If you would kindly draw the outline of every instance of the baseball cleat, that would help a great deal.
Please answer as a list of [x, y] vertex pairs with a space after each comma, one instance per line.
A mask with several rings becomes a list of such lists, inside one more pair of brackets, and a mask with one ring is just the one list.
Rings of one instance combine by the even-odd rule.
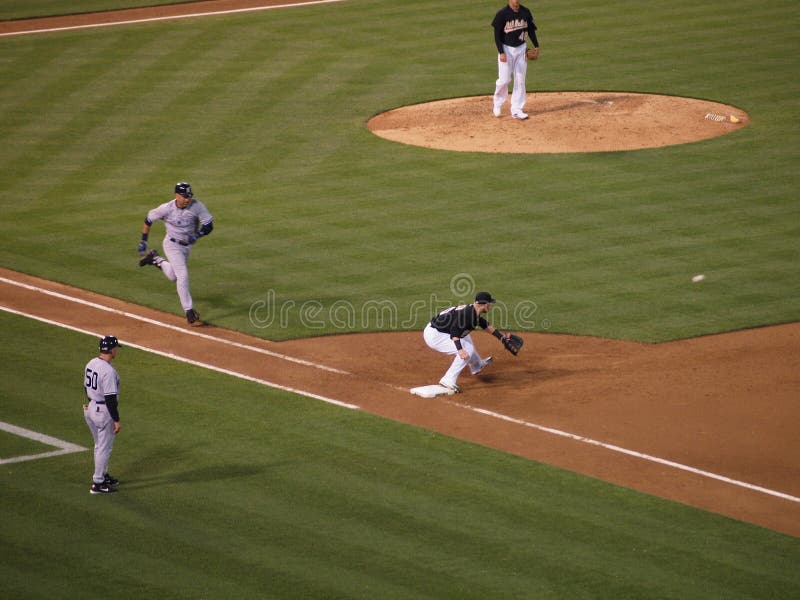
[[496, 117], [500, 117], [501, 115], [501, 108], [497, 107], [494, 107], [493, 110], [493, 115]]
[[187, 321], [190, 326], [197, 327], [203, 326], [204, 324], [200, 319], [199, 313], [193, 309], [186, 310], [186, 315]]
[[157, 250], [153, 249], [144, 256], [139, 262], [139, 266], [141, 267], [145, 266], [149, 264], [155, 264], [155, 260], [158, 255]]
[[107, 473], [106, 472], [103, 484], [109, 486], [115, 486], [119, 484], [119, 480], [111, 476]]
[[521, 112], [512, 113], [512, 117], [515, 119], [522, 120], [527, 120], [529, 117], [529, 115], [525, 113], [520, 111]]
[[94, 483], [90, 489], [90, 494], [106, 494], [113, 493], [117, 492], [117, 490], [104, 482], [102, 483]]
[[438, 384], [454, 392], [455, 393], [461, 393], [461, 388], [457, 385], [453, 384], [449, 384], [441, 380]]
[[482, 365], [474, 374], [476, 375], [481, 372], [489, 365], [493, 362], [493, 358], [494, 357], [490, 356], [484, 360]]

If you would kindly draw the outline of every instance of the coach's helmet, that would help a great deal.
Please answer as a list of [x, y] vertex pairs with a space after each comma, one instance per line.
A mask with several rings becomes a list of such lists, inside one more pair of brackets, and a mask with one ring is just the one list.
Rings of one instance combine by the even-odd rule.
[[175, 186], [175, 193], [176, 193], [186, 198], [192, 198], [193, 194], [191, 186], [188, 182], [178, 182]]
[[119, 341], [116, 337], [112, 336], [105, 336], [100, 340], [99, 345], [99, 352], [106, 354], [110, 354], [113, 348], [120, 347]]

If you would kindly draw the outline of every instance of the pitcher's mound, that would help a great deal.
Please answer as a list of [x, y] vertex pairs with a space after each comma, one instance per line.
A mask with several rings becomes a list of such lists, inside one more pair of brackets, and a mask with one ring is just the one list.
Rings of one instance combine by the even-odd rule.
[[511, 118], [507, 102], [500, 117], [493, 117], [491, 96], [484, 96], [449, 99], [398, 108], [377, 115], [368, 122], [369, 129], [378, 136], [397, 142], [446, 150], [500, 153], [552, 153], [617, 151], [659, 147], [687, 143], [715, 137], [737, 130], [749, 122], [749, 116], [742, 110], [728, 105], [691, 98], [621, 92], [548, 92], [528, 94], [525, 109], [530, 118], [524, 121]]

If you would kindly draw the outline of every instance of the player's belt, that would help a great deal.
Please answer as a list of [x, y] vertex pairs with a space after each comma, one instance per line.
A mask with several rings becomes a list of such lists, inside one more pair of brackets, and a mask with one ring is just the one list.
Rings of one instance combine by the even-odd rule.
[[101, 401], [96, 401], [95, 399], [95, 404], [100, 404], [104, 405], [106, 404], [105, 400]]

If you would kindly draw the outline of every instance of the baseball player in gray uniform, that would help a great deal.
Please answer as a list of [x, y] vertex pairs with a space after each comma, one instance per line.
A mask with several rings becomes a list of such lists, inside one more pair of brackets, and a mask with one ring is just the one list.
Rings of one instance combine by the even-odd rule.
[[84, 417], [94, 439], [94, 470], [90, 494], [105, 494], [117, 492], [115, 486], [120, 482], [108, 474], [108, 466], [115, 438], [120, 430], [120, 419], [118, 410], [119, 378], [118, 373], [111, 363], [116, 358], [117, 350], [120, 346], [116, 336], [104, 336], [99, 343], [99, 356], [92, 359], [86, 364], [84, 372], [84, 389], [89, 402], [84, 408]]
[[[141, 237], [137, 250], [142, 257], [139, 266], [151, 264], [160, 269], [166, 278], [176, 282], [177, 292], [188, 322], [192, 326], [199, 326], [203, 325], [198, 312], [194, 310], [189, 284], [188, 261], [192, 246], [201, 237], [209, 235], [213, 229], [213, 218], [204, 204], [193, 197], [192, 188], [188, 182], [180, 182], [175, 185], [175, 198], [149, 211], [144, 221]], [[146, 254], [149, 231], [153, 223], [163, 219], [166, 229], [166, 234], [162, 244], [166, 259], [160, 256], [155, 249]]]
[[451, 307], [440, 312], [428, 323], [423, 332], [424, 341], [432, 349], [448, 355], [455, 355], [452, 364], [438, 383], [458, 394], [462, 390], [457, 384], [457, 379], [462, 370], [468, 365], [472, 374], [476, 375], [493, 361], [493, 357], [481, 358], [474, 346], [470, 332], [479, 326], [501, 341], [505, 335], [488, 323], [484, 316], [496, 301], [489, 292], [478, 292], [472, 304]]

